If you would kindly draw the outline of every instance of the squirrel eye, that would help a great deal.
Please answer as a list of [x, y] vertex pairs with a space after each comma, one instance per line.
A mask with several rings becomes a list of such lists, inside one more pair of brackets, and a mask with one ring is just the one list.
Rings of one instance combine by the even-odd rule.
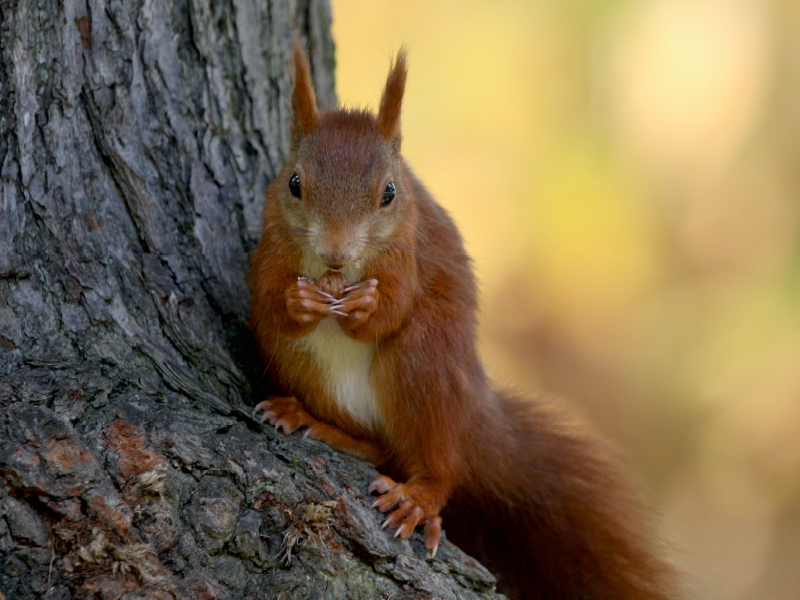
[[300, 179], [298, 173], [293, 173], [289, 181], [289, 189], [292, 195], [300, 200], [301, 196]]
[[393, 183], [389, 182], [383, 192], [382, 199], [380, 205], [382, 207], [389, 205], [394, 199], [396, 194], [395, 187]]

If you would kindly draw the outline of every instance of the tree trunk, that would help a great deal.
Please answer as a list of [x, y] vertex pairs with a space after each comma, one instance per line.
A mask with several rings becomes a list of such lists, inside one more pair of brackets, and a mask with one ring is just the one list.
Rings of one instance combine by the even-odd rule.
[[288, 67], [294, 35], [309, 43], [316, 88], [322, 104], [335, 105], [329, 5], [321, 0], [0, 0], [0, 598], [360, 598], [491, 598], [494, 579], [482, 567], [446, 543], [433, 561], [426, 558], [419, 533], [408, 542], [391, 539], [364, 493], [375, 469], [312, 442], [263, 430], [249, 416], [253, 384], [258, 388], [261, 370], [247, 332], [247, 256], [259, 234], [263, 192], [287, 153], [290, 80]]

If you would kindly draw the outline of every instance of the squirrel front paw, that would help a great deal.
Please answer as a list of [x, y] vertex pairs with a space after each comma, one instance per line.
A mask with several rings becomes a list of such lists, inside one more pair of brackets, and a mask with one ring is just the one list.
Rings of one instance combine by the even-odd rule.
[[339, 322], [345, 328], [353, 328], [365, 323], [376, 309], [378, 305], [379, 294], [377, 290], [378, 282], [375, 278], [359, 282], [344, 289], [337, 303], [338, 310], [344, 314], [339, 316]]
[[291, 319], [302, 325], [312, 325], [325, 318], [344, 314], [337, 310], [339, 304], [336, 298], [321, 289], [312, 280], [301, 277], [287, 289], [285, 294], [287, 311]]
[[424, 498], [424, 494], [416, 494], [405, 485], [396, 482], [388, 476], [381, 475], [369, 486], [368, 493], [377, 492], [382, 495], [373, 503], [372, 508], [377, 508], [384, 513], [393, 510], [380, 527], [396, 529], [395, 536], [404, 539], [408, 538], [419, 524], [424, 525], [425, 537], [425, 546], [431, 553], [431, 557], [435, 557], [440, 540], [442, 520], [437, 511], [428, 506], [429, 502]]

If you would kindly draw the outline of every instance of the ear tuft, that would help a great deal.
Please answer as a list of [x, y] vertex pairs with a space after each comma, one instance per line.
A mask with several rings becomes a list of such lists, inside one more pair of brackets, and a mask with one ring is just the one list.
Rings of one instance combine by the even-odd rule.
[[400, 132], [400, 120], [401, 108], [407, 74], [406, 55], [406, 49], [401, 47], [389, 72], [383, 92], [377, 122], [377, 127], [380, 134], [386, 141], [395, 140], [399, 146]]
[[309, 63], [306, 55], [296, 38], [294, 44], [294, 65], [295, 75], [292, 102], [293, 106], [292, 129], [292, 136], [295, 141], [311, 134], [315, 131], [319, 123], [319, 116], [316, 103], [316, 98], [312, 83]]

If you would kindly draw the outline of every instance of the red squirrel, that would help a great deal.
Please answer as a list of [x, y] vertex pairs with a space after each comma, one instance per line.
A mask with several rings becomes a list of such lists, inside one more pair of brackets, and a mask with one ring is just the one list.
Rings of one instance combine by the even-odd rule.
[[401, 155], [400, 112], [407, 74], [405, 50], [400, 51], [390, 69], [377, 116], [362, 110], [318, 111], [306, 55], [295, 43], [290, 154], [285, 165], [266, 192], [263, 235], [251, 259], [252, 325], [266, 370], [283, 397], [270, 397], [254, 409], [288, 435], [297, 429], [337, 449], [374, 463], [383, 474], [368, 489], [379, 494], [374, 506], [389, 515], [383, 523], [405, 540], [419, 525], [424, 527], [425, 547], [436, 554], [444, 516], [448, 539], [489, 566], [498, 576], [498, 589], [513, 598], [565, 598], [664, 599], [677, 597], [670, 566], [663, 560], [630, 485], [600, 444], [573, 426], [550, 405], [492, 388], [476, 349], [477, 300], [475, 279], [457, 227], [411, 171]]

